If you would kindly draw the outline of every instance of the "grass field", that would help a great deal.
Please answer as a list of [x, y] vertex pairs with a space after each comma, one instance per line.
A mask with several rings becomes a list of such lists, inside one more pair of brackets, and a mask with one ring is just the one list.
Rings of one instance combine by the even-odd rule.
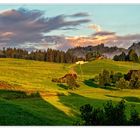
[[[101, 107], [108, 100], [112, 100], [114, 103], [120, 101], [121, 99], [125, 99], [127, 106], [127, 114], [129, 113], [129, 109], [131, 105], [135, 105], [137, 110], [140, 112], [140, 90], [132, 90], [128, 89], [124, 90], [106, 89], [100, 88], [92, 83], [89, 79], [92, 78], [104, 69], [113, 70], [114, 72], [118, 72], [127, 73], [131, 69], [140, 69], [140, 64], [136, 63], [126, 62], [118, 62], [110, 60], [98, 60], [81, 65], [82, 73], [79, 65], [71, 64], [60, 64], [27, 60], [0, 58], [0, 120], [0, 124], [3, 125], [73, 125], [73, 122], [78, 119], [79, 109], [83, 104], [89, 103], [96, 107]], [[60, 86], [55, 83], [51, 82], [51, 79], [63, 76], [71, 70], [75, 70], [78, 74], [78, 83], [80, 84], [80, 88], [73, 90], [68, 90]], [[40, 96], [30, 97], [29, 94], [31, 93], [35, 93], [40, 92]]]

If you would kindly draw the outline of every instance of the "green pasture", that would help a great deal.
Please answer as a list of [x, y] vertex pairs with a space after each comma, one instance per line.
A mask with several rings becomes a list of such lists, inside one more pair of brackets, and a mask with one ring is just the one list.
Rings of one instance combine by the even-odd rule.
[[[118, 62], [111, 60], [107, 59], [101, 60], [96, 60], [82, 65], [80, 70], [80, 65], [72, 64], [62, 64], [45, 62], [37, 61], [16, 59], [4, 58], [0, 58], [0, 120], [0, 124], [3, 125], [72, 125], [78, 118], [80, 105], [81, 106], [88, 103], [93, 105], [95, 107], [101, 107], [107, 100], [111, 100], [115, 103], [121, 100], [121, 99], [125, 99], [127, 106], [127, 114], [129, 114], [130, 108], [133, 105], [135, 105], [137, 110], [140, 112], [140, 90], [123, 89], [123, 90], [107, 88], [101, 88], [97, 85], [93, 84], [90, 79], [92, 78], [104, 69], [110, 70], [110, 71], [126, 73], [131, 69], [140, 69], [140, 64], [136, 63], [128, 62]], [[68, 72], [74, 70], [76, 71], [78, 75], [78, 83], [80, 84], [80, 88], [73, 90], [69, 90], [64, 87], [66, 86], [61, 86], [56, 83], [51, 82], [52, 78], [56, 78], [64, 76]], [[31, 97], [27, 94], [39, 92], [40, 96]]]

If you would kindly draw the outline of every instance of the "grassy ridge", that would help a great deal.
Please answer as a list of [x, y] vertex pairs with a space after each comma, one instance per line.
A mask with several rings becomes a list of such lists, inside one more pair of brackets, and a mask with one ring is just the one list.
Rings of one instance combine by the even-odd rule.
[[[96, 107], [100, 107], [108, 100], [113, 100], [114, 103], [120, 101], [121, 99], [125, 99], [127, 106], [127, 115], [131, 105], [135, 105], [138, 111], [140, 112], [140, 90], [130, 90], [128, 89], [124, 90], [106, 89], [100, 88], [92, 83], [89, 79], [93, 77], [99, 73], [103, 69], [113, 70], [114, 72], [118, 72], [127, 73], [131, 69], [140, 69], [140, 64], [128, 62], [118, 62], [110, 60], [98, 60], [84, 64], [81, 66], [83, 74], [81, 76], [81, 71], [79, 65], [72, 64], [60, 64], [27, 60], [0, 58], [0, 88], [5, 90], [0, 90], [0, 106], [3, 106], [0, 109], [0, 124], [2, 125], [6, 124], [13, 125], [72, 125], [74, 120], [76, 116], [79, 112], [79, 107], [87, 103], [89, 103]], [[50, 82], [52, 78], [64, 76], [68, 71], [72, 70], [73, 68], [78, 74], [78, 81], [80, 85], [80, 88], [75, 90], [68, 90], [64, 88], [59, 86], [55, 83]], [[21, 93], [20, 91], [23, 91], [27, 93], [30, 92], [40, 92], [40, 97], [24, 98], [21, 96], [18, 98], [13, 98]], [[5, 98], [5, 93], [9, 97], [13, 97], [11, 98]], [[13, 112], [15, 117], [11, 117]], [[9, 118], [13, 118], [10, 120]]]
[[[85, 76], [89, 76], [99, 74], [99, 72], [100, 72], [104, 69], [111, 70], [109, 71], [119, 72], [126, 73], [129, 71], [127, 70], [134, 69], [140, 69], [140, 64], [131, 62], [126, 62], [114, 61], [109, 59], [105, 59], [103, 60], [97, 60], [81, 65], [83, 73]], [[81, 71], [78, 65], [75, 68], [75, 70], [79, 73], [81, 73]]]
[[58, 88], [56, 85], [51, 82], [52, 77], [58, 77], [64, 75], [68, 70], [68, 66], [70, 65], [64, 64], [60, 64], [43, 62], [28, 60], [12, 59], [6, 58], [6, 59], [1, 58], [0, 61], [0, 81], [2, 81], [6, 82], [12, 86], [10, 87], [15, 89], [22, 90], [27, 90], [40, 91], [57, 90]]

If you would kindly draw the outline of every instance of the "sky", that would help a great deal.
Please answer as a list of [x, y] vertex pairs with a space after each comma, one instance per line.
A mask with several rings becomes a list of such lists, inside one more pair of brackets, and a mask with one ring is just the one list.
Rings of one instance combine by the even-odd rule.
[[55, 49], [66, 50], [70, 48], [79, 46], [83, 47], [89, 45], [95, 45], [103, 43], [108, 46], [116, 46], [120, 47], [127, 48], [134, 42], [140, 41], [140, 5], [136, 4], [126, 4], [128, 5], [120, 4], [115, 5], [109, 4], [62, 4], [48, 4], [34, 5], [26, 4], [10, 5], [0, 5], [0, 47], [14, 47], [23, 48], [44, 49], [51, 48]]

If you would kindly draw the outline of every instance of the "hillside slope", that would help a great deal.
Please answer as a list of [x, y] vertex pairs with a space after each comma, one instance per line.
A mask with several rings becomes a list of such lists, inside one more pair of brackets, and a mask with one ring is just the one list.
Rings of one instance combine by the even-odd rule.
[[[5, 90], [5, 88], [9, 89], [10, 87], [10, 89], [30, 91], [36, 92], [37, 91], [43, 91], [56, 90], [59, 88], [51, 82], [52, 77], [56, 77], [63, 76], [69, 69], [69, 64], [62, 64], [45, 62], [28, 60], [16, 59], [4, 58], [0, 58], [0, 88], [4, 88], [2, 87], [3, 85]], [[10, 85], [7, 87], [4, 85]]]
[[[81, 66], [83, 74], [84, 75], [86, 76], [91, 75], [89, 76], [98, 74], [104, 69], [108, 69], [106, 70], [117, 72], [126, 73], [131, 69], [136, 69], [134, 70], [140, 69], [140, 65], [139, 63], [127, 62], [114, 61], [110, 59], [101, 59], [103, 60], [98, 60], [92, 61], [88, 63], [86, 63], [82, 65]], [[81, 74], [79, 73], [81, 73], [80, 66], [78, 65], [76, 65], [75, 69], [77, 73]]]
[[[89, 78], [92, 78], [99, 73], [103, 69], [113, 70], [114, 72], [118, 72], [127, 73], [131, 69], [140, 69], [140, 64], [136, 63], [126, 62], [119, 62], [107, 59], [103, 60], [98, 60], [87, 63], [80, 66], [75, 64], [62, 64], [50, 63], [37, 61], [14, 59], [9, 59], [1, 58], [0, 61], [0, 106], [2, 106], [0, 110], [0, 125], [63, 125], [72, 125], [76, 118], [78, 119], [79, 110], [80, 106], [88, 103], [93, 105], [95, 107], [99, 107], [103, 105], [107, 100], [112, 100], [114, 103], [120, 101], [121, 99], [125, 99], [127, 106], [127, 115], [131, 105], [135, 105], [137, 110], [140, 112], [140, 90], [133, 90], [127, 89], [121, 90], [107, 89], [101, 88], [91, 82]], [[55, 77], [60, 77], [65, 75], [69, 70], [75, 70], [78, 74], [78, 83], [80, 84], [80, 88], [73, 90], [68, 90], [61, 86], [57, 85], [57, 83], [54, 83], [50, 80]], [[40, 96], [36, 97], [32, 97], [27, 96], [30, 91], [34, 93], [39, 92]], [[26, 96], [19, 96], [23, 90], [22, 94], [27, 94]]]

